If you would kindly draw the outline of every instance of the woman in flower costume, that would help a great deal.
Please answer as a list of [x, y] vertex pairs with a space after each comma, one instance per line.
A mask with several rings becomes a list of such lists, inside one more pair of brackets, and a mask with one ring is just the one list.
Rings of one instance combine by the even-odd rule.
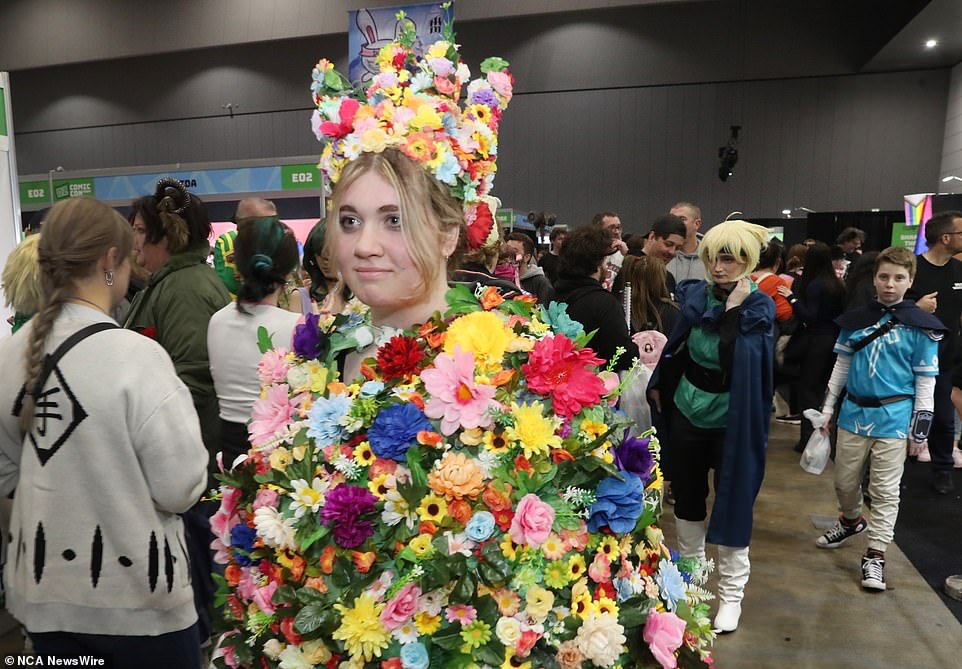
[[430, 667], [710, 667], [710, 632], [701, 573], [690, 573], [695, 562], [674, 560], [655, 524], [660, 486], [655, 438], [627, 434], [627, 421], [612, 408], [618, 378], [600, 369], [581, 326], [567, 318], [562, 305], [538, 306], [529, 298], [505, 299], [493, 288], [447, 287], [448, 257], [498, 239], [490, 197], [500, 116], [510, 100], [512, 80], [503, 60], [490, 59], [481, 64], [484, 77], [470, 82], [464, 109], [457, 102], [468, 76], [449, 31], [420, 58], [413, 55], [413, 36], [383, 48], [378, 60], [381, 71], [359, 101], [324, 60], [315, 70], [316, 128], [326, 143], [320, 165], [334, 187], [327, 226], [331, 257], [357, 300], [331, 319], [309, 316], [290, 344], [267, 351], [259, 369], [264, 386], [249, 426], [252, 447], [247, 460], [223, 475], [221, 508], [212, 523], [225, 572], [220, 594], [228, 627], [214, 656], [220, 667], [316, 667], [423, 669]]
[[669, 436], [673, 450], [672, 487], [679, 549], [683, 556], [705, 560], [708, 475], [713, 468], [715, 497], [707, 530], [707, 542], [718, 544], [719, 608], [713, 624], [717, 632], [732, 632], [738, 627], [741, 603], [750, 572], [749, 552], [754, 502], [763, 480], [772, 397], [774, 302], [749, 279], [768, 236], [766, 228], [743, 221], [725, 221], [709, 229], [698, 248], [710, 281], [686, 280], [676, 287], [680, 311], [648, 390], [660, 412], [663, 399], [672, 398]]

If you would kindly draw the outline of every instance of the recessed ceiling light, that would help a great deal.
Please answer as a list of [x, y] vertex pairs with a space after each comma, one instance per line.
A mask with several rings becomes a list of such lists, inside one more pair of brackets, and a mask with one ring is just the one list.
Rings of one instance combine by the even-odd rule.
[[935, 47], [938, 45], [938, 41], [935, 39], [928, 39], [925, 43], [925, 47], [930, 49]]

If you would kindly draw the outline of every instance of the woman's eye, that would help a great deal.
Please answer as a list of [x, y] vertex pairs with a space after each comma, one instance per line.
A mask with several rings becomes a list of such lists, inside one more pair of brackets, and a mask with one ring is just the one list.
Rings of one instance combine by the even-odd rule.
[[340, 226], [346, 229], [355, 228], [360, 225], [360, 221], [356, 217], [352, 216], [342, 216], [340, 219]]
[[387, 226], [394, 228], [399, 228], [401, 224], [400, 216], [389, 216], [386, 220]]

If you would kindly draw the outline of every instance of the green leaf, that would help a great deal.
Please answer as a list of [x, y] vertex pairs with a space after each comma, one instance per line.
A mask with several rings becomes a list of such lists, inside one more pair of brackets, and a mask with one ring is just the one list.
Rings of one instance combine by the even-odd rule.
[[505, 652], [505, 648], [501, 643], [493, 639], [487, 644], [475, 650], [475, 655], [477, 659], [486, 664], [493, 666], [500, 666], [504, 662]]
[[450, 598], [456, 602], [470, 603], [474, 596], [477, 585], [477, 578], [475, 574], [469, 571], [463, 574], [456, 584], [454, 589], [451, 593]]
[[627, 629], [637, 627], [643, 625], [647, 620], [650, 611], [652, 607], [652, 601], [639, 596], [634, 596], [619, 604], [619, 613], [618, 618], [620, 623]]
[[446, 299], [449, 306], [448, 313], [453, 314], [468, 313], [480, 310], [480, 303], [478, 299], [467, 285], [463, 284], [457, 284], [446, 291]]
[[314, 603], [306, 606], [299, 611], [295, 618], [294, 626], [300, 633], [307, 634], [313, 633], [324, 625], [326, 621], [333, 617], [334, 612], [318, 603]]
[[411, 479], [413, 484], [425, 490], [427, 489], [427, 476], [421, 464], [421, 452], [419, 446], [411, 446], [406, 453], [406, 461], [411, 473]]
[[321, 525], [302, 540], [300, 544], [302, 552], [306, 552], [313, 544], [327, 535], [330, 531], [330, 527]]
[[293, 605], [297, 600], [297, 594], [292, 585], [284, 585], [277, 588], [272, 598], [272, 603], [280, 605]]
[[[326, 604], [327, 600], [324, 594], [312, 587], [303, 587], [296, 591], [296, 597], [297, 601], [304, 605], [319, 604]], [[282, 586], [286, 588], [290, 586]]]
[[460, 634], [461, 628], [460, 624], [453, 624], [448, 629], [442, 630], [431, 637], [432, 644], [448, 650], [454, 650], [460, 647], [463, 643]]
[[269, 351], [273, 350], [274, 347], [271, 336], [265, 326], [260, 326], [257, 331], [258, 344], [261, 354], [265, 354]]
[[480, 68], [481, 72], [485, 73], [492, 72], [501, 72], [509, 66], [509, 62], [499, 57], [490, 57], [481, 62]]

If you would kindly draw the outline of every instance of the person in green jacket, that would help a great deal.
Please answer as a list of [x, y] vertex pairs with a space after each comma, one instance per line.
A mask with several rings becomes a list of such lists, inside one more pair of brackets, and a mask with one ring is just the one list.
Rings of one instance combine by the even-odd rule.
[[[218, 403], [209, 367], [207, 344], [207, 327], [212, 315], [230, 302], [227, 290], [215, 271], [207, 264], [211, 226], [206, 207], [200, 199], [187, 191], [178, 180], [166, 178], [159, 181], [155, 194], [133, 201], [130, 217], [135, 237], [134, 247], [138, 263], [152, 274], [147, 286], [134, 297], [124, 326], [157, 340], [172, 358], [178, 376], [190, 390], [199, 419], [204, 443], [213, 456], [220, 447]], [[212, 456], [209, 469], [213, 472], [217, 469]]]

